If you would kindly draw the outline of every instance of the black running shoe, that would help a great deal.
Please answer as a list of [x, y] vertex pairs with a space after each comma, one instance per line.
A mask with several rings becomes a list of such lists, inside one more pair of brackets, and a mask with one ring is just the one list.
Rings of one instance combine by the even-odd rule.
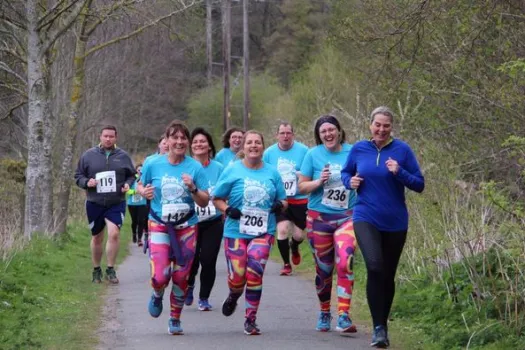
[[230, 316], [234, 313], [237, 306], [237, 301], [238, 297], [233, 295], [230, 293], [227, 298], [223, 303], [222, 308], [222, 312], [224, 316]]

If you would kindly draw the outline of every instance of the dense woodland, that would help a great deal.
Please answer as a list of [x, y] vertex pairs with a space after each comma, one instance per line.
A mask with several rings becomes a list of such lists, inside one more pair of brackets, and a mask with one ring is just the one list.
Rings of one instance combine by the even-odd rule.
[[[423, 196], [409, 195], [411, 217], [410, 236], [399, 277], [401, 296], [393, 315], [417, 323], [437, 348], [524, 348], [525, 316], [524, 176], [525, 156], [525, 2], [518, 0], [497, 1], [437, 0], [250, 0], [249, 5], [251, 104], [250, 127], [264, 132], [270, 143], [278, 119], [293, 122], [299, 140], [313, 144], [313, 120], [322, 113], [333, 112], [342, 120], [350, 143], [368, 136], [368, 113], [378, 105], [390, 105], [396, 113], [395, 135], [407, 141], [417, 154], [427, 182]], [[101, 124], [116, 124], [119, 130], [119, 145], [140, 161], [155, 145], [166, 124], [175, 118], [185, 120], [190, 127], [205, 126], [212, 131], [218, 145], [223, 128], [222, 35], [221, 17], [225, 1], [211, 0], [213, 79], [207, 79], [206, 40], [206, 1], [178, 0], [9, 0], [0, 2], [0, 162], [0, 214], [3, 218], [0, 234], [3, 253], [19, 238], [42, 232], [51, 236], [66, 233], [66, 218], [73, 216], [83, 193], [72, 187], [72, 171], [80, 153], [97, 142]], [[243, 96], [242, 1], [232, 1], [231, 125], [242, 126]]]

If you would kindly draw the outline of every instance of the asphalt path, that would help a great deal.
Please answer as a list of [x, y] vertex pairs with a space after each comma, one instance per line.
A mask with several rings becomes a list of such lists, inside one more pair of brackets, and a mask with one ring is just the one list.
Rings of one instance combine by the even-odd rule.
[[230, 317], [223, 316], [220, 310], [223, 301], [228, 294], [225, 259], [221, 250], [217, 264], [217, 277], [210, 301], [214, 308], [210, 313], [197, 310], [198, 284], [198, 275], [195, 291], [195, 303], [191, 306], [184, 306], [181, 318], [184, 335], [172, 336], [168, 334], [167, 329], [169, 314], [169, 286], [164, 297], [164, 310], [161, 316], [155, 319], [148, 315], [147, 306], [151, 292], [149, 284], [149, 263], [147, 258], [138, 247], [132, 245], [130, 254], [117, 270], [120, 284], [115, 286], [109, 286], [104, 308], [101, 327], [98, 333], [100, 338], [99, 349], [228, 349], [310, 349], [314, 350], [329, 349], [369, 349], [370, 333], [358, 325], [358, 332], [351, 336], [342, 336], [335, 330], [336, 324], [335, 302], [332, 306], [332, 331], [324, 333], [315, 330], [319, 307], [313, 281], [302, 276], [279, 276], [280, 265], [269, 260], [265, 271], [262, 298], [258, 313], [257, 323], [263, 334], [256, 336], [248, 336], [243, 333], [244, 315], [244, 294], [239, 301], [236, 312]]

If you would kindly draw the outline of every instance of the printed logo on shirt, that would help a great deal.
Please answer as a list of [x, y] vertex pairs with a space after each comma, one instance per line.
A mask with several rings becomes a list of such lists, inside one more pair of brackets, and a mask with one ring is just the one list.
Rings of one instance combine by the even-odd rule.
[[264, 205], [264, 201], [269, 201], [270, 197], [269, 196], [269, 191], [266, 185], [256, 180], [252, 180], [245, 177], [244, 184], [244, 195], [245, 205], [251, 207], [260, 205]]
[[296, 163], [293, 161], [285, 158], [279, 157], [278, 160], [277, 165], [277, 169], [279, 173], [281, 176], [289, 174], [295, 174], [296, 170]]
[[341, 174], [342, 166], [339, 164], [335, 164], [329, 163], [329, 165], [330, 177], [325, 185], [325, 187], [330, 187], [335, 186], [341, 184]]
[[185, 194], [185, 186], [182, 181], [178, 178], [166, 175], [164, 175], [161, 180], [161, 186], [162, 202], [169, 202], [180, 201]]

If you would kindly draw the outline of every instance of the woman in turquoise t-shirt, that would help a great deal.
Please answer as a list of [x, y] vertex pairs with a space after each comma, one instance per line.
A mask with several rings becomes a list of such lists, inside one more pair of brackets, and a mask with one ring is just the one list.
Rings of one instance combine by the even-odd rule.
[[153, 290], [148, 308], [151, 317], [159, 317], [162, 311], [163, 294], [171, 279], [173, 284], [170, 297], [170, 318], [168, 324], [168, 332], [173, 335], [183, 334], [180, 319], [188, 286], [188, 280], [195, 252], [196, 240], [198, 232], [198, 218], [195, 212], [195, 204], [206, 206], [209, 200], [208, 189], [208, 182], [202, 166], [199, 162], [186, 155], [189, 145], [190, 134], [188, 129], [182, 122], [175, 120], [166, 128], [166, 136], [169, 146], [168, 154], [158, 156], [145, 163], [138, 189], [139, 194], [151, 201], [151, 206], [149, 222], [150, 244], [151, 285]]
[[[198, 228], [198, 234], [194, 260], [188, 282], [189, 286], [185, 302], [186, 305], [192, 305], [193, 301], [193, 294], [195, 278], [201, 265], [200, 280], [200, 287], [198, 305], [199, 311], [210, 311], [213, 307], [208, 301], [210, 295], [216, 278], [216, 262], [220, 249], [223, 233], [223, 222], [221, 213], [216, 209], [211, 199], [207, 206], [201, 207], [197, 205], [195, 208], [199, 219]], [[215, 153], [215, 147], [211, 135], [205, 130], [199, 127], [192, 131], [190, 140], [191, 144], [190, 152], [193, 158], [201, 163], [204, 169], [208, 182], [208, 191], [211, 192], [224, 168], [222, 164], [213, 160]]]
[[307, 222], [306, 230], [309, 243], [313, 252], [316, 268], [316, 288], [320, 304], [320, 312], [316, 330], [324, 332], [329, 331], [331, 327], [331, 319], [330, 306], [332, 286], [332, 275], [335, 267], [337, 271], [337, 281], [338, 313], [337, 330], [346, 333], [356, 332], [356, 328], [350, 319], [349, 314], [354, 278], [352, 268], [353, 257], [356, 246], [356, 240], [353, 228], [352, 217], [352, 211], [355, 195], [353, 190], [347, 190], [341, 181], [341, 171], [352, 146], [345, 142], [345, 133], [342, 129], [338, 120], [332, 115], [320, 116], [314, 127], [314, 134], [317, 146], [309, 150], [304, 159], [301, 167], [299, 179], [299, 191], [304, 194], [309, 194]]
[[280, 175], [275, 168], [263, 162], [262, 158], [264, 147], [264, 140], [262, 134], [256, 131], [247, 131], [244, 136], [242, 144], [243, 159], [232, 164], [223, 171], [212, 193], [213, 201], [217, 208], [226, 214], [224, 234], [224, 245], [228, 271], [228, 284], [230, 292], [222, 307], [222, 313], [226, 316], [233, 314], [237, 305], [237, 301], [244, 291], [246, 284], [246, 306], [244, 330], [245, 334], [252, 335], [261, 334], [255, 322], [262, 291], [262, 280], [265, 266], [273, 243], [276, 230], [276, 214], [287, 208], [286, 193]]

